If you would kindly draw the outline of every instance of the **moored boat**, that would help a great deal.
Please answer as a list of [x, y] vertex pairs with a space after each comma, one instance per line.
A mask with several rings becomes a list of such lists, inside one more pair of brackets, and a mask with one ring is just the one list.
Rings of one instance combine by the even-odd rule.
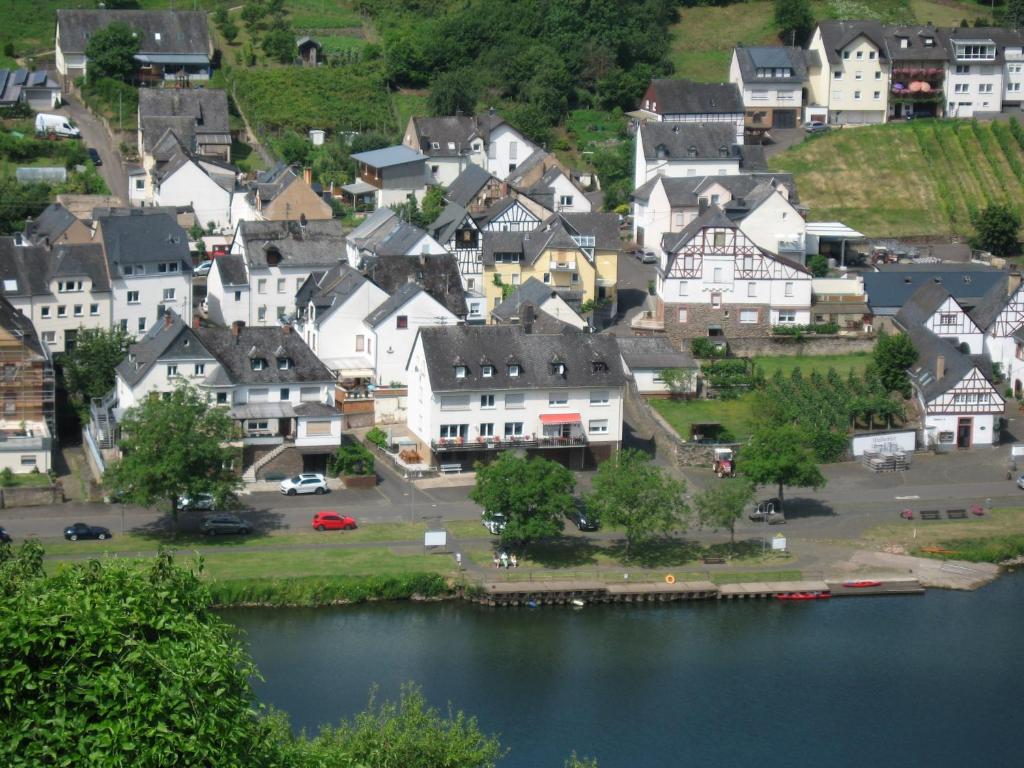
[[788, 601], [802, 601], [811, 600], [828, 599], [832, 596], [830, 592], [796, 592], [792, 593], [780, 593], [775, 595], [776, 599]]
[[876, 587], [881, 586], [881, 581], [873, 580], [858, 580], [854, 581], [849, 581], [843, 582], [842, 586], [849, 588], [857, 588]]

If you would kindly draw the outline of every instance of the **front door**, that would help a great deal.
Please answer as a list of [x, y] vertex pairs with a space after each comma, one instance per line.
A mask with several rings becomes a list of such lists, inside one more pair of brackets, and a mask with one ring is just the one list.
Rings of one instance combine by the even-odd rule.
[[281, 418], [279, 421], [279, 435], [286, 438], [291, 435], [292, 427], [292, 418]]
[[962, 417], [958, 419], [957, 436], [957, 448], [967, 448], [971, 447], [972, 441], [972, 437], [973, 419], [969, 417]]

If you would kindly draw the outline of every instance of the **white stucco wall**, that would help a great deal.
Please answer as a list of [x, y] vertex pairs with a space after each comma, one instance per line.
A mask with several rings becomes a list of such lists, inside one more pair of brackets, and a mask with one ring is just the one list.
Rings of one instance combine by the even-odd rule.
[[[161, 308], [171, 308], [183, 318], [191, 319], [192, 314], [191, 273], [176, 272], [138, 276], [118, 276], [112, 280], [112, 323], [119, 326], [124, 320], [126, 329], [130, 334], [141, 336], [157, 321]], [[173, 300], [164, 300], [164, 290], [174, 290]], [[130, 292], [138, 292], [138, 301], [129, 303], [128, 296]], [[156, 269], [156, 264], [148, 264], [147, 268]]]
[[[386, 318], [375, 329], [364, 323], [367, 334], [373, 336], [373, 355], [376, 383], [385, 386], [395, 382], [403, 385], [407, 383], [406, 366], [419, 327], [453, 324], [458, 323], [458, 318], [426, 293], [422, 291]], [[397, 328], [397, 319], [401, 316], [407, 317], [407, 328]]]

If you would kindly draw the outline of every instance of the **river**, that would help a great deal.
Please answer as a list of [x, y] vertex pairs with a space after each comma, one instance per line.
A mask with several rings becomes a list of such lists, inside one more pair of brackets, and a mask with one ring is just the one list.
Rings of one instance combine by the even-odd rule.
[[502, 768], [559, 768], [572, 750], [598, 758], [600, 768], [643, 766], [1019, 766], [1024, 748], [1024, 715], [1020, 703], [1024, 672], [1024, 575], [1014, 574], [973, 593], [932, 590], [922, 597], [847, 598], [808, 603], [754, 602], [527, 609], [491, 609], [462, 603], [377, 605], [334, 609], [224, 610], [221, 615], [240, 628], [265, 681], [255, 685], [259, 698], [288, 712], [295, 727], [310, 730], [364, 709], [371, 684], [379, 683], [383, 695], [395, 698], [403, 681], [417, 681], [432, 704], [444, 710], [447, 703], [476, 716], [484, 731], [497, 732], [510, 752]]

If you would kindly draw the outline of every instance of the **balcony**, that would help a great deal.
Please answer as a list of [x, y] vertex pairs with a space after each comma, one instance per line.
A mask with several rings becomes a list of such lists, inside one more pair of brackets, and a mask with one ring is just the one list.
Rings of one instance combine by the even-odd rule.
[[576, 260], [570, 261], [551, 261], [549, 264], [549, 271], [554, 272], [558, 272], [563, 271], [572, 272], [576, 271]]
[[941, 82], [944, 78], [945, 72], [944, 68], [934, 67], [901, 67], [893, 70], [891, 78], [892, 82], [908, 83], [912, 81], [923, 81], [931, 83]]
[[493, 451], [520, 448], [537, 449], [551, 449], [586, 446], [588, 442], [586, 436], [560, 437], [552, 437], [532, 435], [525, 435], [521, 437], [479, 437], [475, 439], [451, 438], [443, 438], [431, 441], [431, 449], [435, 452], [446, 452]]
[[804, 239], [800, 236], [795, 237], [783, 238], [778, 238], [778, 253], [804, 253]]

